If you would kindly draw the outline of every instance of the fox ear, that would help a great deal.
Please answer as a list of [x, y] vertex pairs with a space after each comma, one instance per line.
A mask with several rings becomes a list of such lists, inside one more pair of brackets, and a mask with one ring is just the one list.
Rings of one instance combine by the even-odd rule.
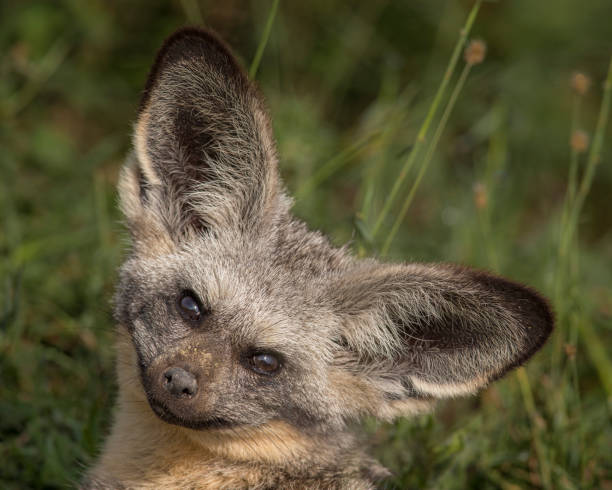
[[483, 272], [452, 265], [379, 265], [367, 261], [332, 284], [329, 290], [342, 321], [341, 333], [344, 364], [350, 359], [346, 368], [358, 374], [359, 384], [378, 395], [378, 403], [374, 404], [374, 415], [385, 417], [400, 415], [405, 400], [443, 398], [473, 393], [527, 360], [542, 346], [553, 328], [553, 316], [547, 302], [532, 289]]
[[228, 228], [244, 231], [254, 231], [273, 212], [279, 190], [275, 147], [269, 122], [261, 97], [227, 47], [212, 33], [195, 29], [185, 29], [177, 32], [165, 41], [151, 70], [140, 105], [134, 136], [134, 155], [122, 173], [120, 181], [120, 199], [131, 230], [136, 237], [149, 234], [156, 227], [155, 235], [164, 231], [172, 242], [178, 242], [186, 235]]

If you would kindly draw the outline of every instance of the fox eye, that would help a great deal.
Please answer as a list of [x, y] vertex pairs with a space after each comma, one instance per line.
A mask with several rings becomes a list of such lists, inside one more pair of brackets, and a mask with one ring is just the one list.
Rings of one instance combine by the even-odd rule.
[[199, 320], [202, 314], [202, 310], [199, 301], [192, 292], [184, 292], [180, 298], [179, 303], [179, 309], [182, 316], [187, 319], [193, 321]]
[[272, 354], [266, 353], [259, 353], [253, 355], [250, 359], [250, 366], [252, 370], [259, 374], [266, 375], [273, 375], [279, 370], [280, 366], [280, 362], [276, 356]]

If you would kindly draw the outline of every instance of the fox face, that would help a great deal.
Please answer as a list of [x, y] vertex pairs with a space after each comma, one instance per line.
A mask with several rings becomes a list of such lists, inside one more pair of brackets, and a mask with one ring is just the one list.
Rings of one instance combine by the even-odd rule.
[[368, 414], [386, 420], [426, 409], [437, 399], [473, 393], [525, 361], [539, 349], [552, 331], [553, 317], [546, 301], [532, 289], [481, 271], [449, 264], [390, 264], [353, 257], [347, 248], [334, 248], [326, 238], [291, 215], [291, 203], [278, 174], [274, 139], [263, 99], [223, 42], [205, 30], [185, 29], [170, 37], [161, 49], [147, 81], [134, 133], [134, 149], [119, 178], [120, 202], [132, 240], [132, 250], [122, 267], [115, 302], [115, 315], [126, 340], [124, 388], [145, 397], [151, 411], [163, 421], [194, 433], [234, 431], [242, 429], [261, 430], [281, 421], [297, 433], [331, 435], [341, 433], [347, 423]]

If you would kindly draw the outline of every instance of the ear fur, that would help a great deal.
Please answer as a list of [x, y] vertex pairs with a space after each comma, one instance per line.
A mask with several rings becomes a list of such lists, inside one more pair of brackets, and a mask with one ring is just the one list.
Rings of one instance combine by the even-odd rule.
[[134, 158], [122, 175], [120, 185], [120, 198], [131, 229], [150, 225], [149, 219], [142, 219], [144, 210], [157, 221], [157, 227], [165, 230], [173, 242], [178, 242], [186, 235], [218, 229], [257, 230], [278, 208], [279, 187], [275, 147], [269, 121], [261, 97], [225, 44], [210, 32], [190, 28], [181, 30], [167, 39], [158, 54], [145, 86], [134, 134]]
[[381, 390], [384, 398], [392, 400], [415, 398], [444, 398], [473, 393], [527, 360], [542, 346], [553, 328], [553, 315], [546, 301], [532, 289], [484, 272], [458, 266], [436, 264], [380, 265], [368, 260], [333, 283], [329, 291], [342, 320], [341, 334], [345, 348], [354, 354], [352, 369], [365, 373]]

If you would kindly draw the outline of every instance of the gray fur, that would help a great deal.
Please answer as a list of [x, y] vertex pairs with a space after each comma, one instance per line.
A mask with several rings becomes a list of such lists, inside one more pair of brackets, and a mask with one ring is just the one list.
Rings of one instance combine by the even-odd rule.
[[[158, 370], [177, 363], [198, 375], [201, 395], [172, 409], [171, 423], [197, 430], [216, 431], [215, 425], [262, 428], [275, 421], [287, 423], [306, 439], [315, 438], [320, 451], [296, 460], [290, 456], [278, 467], [253, 461], [267, 479], [287, 475], [304, 485], [367, 488], [383, 471], [359, 451], [346, 426], [366, 414], [387, 419], [423, 410], [433, 399], [472, 393], [529, 358], [547, 339], [554, 321], [546, 302], [533, 290], [481, 271], [445, 264], [387, 264], [354, 258], [346, 248], [334, 248], [322, 234], [312, 231], [290, 214], [290, 202], [279, 179], [273, 138], [262, 99], [222, 42], [208, 32], [185, 30], [173, 35], [162, 48], [147, 84], [135, 133], [135, 150], [121, 176], [120, 199], [133, 240], [133, 251], [122, 267], [116, 298], [116, 322], [130, 334], [143, 390], [150, 402], [159, 397]], [[276, 376], [260, 376], [244, 366], [244, 356], [253, 351], [274, 352], [282, 358], [282, 368]], [[198, 326], [187, 323], [176, 311], [181, 292], [188, 290], [196, 294], [207, 312]], [[238, 464], [228, 458], [219, 463], [221, 468]]]

